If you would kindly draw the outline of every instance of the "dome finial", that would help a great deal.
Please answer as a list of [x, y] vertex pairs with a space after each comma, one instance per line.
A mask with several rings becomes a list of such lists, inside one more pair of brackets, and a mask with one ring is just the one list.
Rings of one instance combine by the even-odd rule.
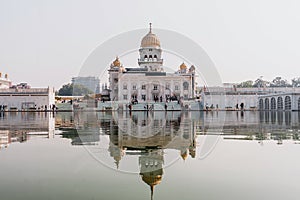
[[149, 32], [152, 33], [152, 23], [150, 21], [149, 26]]

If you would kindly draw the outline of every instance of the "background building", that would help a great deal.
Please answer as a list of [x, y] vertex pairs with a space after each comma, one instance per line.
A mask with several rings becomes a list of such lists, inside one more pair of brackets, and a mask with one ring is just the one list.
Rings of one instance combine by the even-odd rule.
[[87, 76], [89, 77], [73, 77], [72, 80], [72, 84], [74, 84], [81, 85], [87, 88], [92, 91], [92, 92], [97, 94], [100, 93], [100, 79], [97, 77]]

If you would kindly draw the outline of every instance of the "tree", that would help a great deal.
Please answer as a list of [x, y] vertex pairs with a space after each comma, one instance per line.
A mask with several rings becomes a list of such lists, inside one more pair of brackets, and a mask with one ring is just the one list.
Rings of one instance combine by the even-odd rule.
[[237, 85], [238, 88], [249, 88], [253, 87], [253, 81], [251, 80], [247, 80], [249, 81], [245, 81]]
[[266, 81], [263, 80], [262, 77], [259, 78], [254, 81], [253, 87], [263, 87], [261, 88], [265, 87], [269, 87], [270, 86], [270, 82]]
[[58, 95], [65, 96], [82, 96], [86, 95], [94, 93], [93, 92], [87, 88], [81, 85], [75, 84], [76, 85], [72, 84], [69, 83], [64, 85], [59, 89], [58, 94]]
[[291, 83], [290, 85], [286, 79], [282, 79], [282, 77], [276, 77], [272, 80], [271, 85], [271, 87], [291, 87]]
[[292, 81], [292, 86], [295, 87], [300, 87], [300, 77], [295, 77], [297, 78], [293, 78]]

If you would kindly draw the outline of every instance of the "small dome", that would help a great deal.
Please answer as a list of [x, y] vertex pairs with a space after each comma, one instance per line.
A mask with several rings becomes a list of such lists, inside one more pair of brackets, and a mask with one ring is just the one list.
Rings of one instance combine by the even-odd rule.
[[113, 66], [115, 66], [120, 67], [121, 65], [121, 64], [118, 57], [116, 57], [116, 58], [113, 62]]
[[182, 63], [180, 66], [180, 70], [182, 70], [187, 69], [187, 65], [186, 67], [185, 63]]
[[160, 47], [160, 41], [156, 34], [152, 33], [152, 29], [151, 24], [150, 22], [150, 28], [149, 33], [145, 36], [143, 38], [141, 42], [141, 46], [142, 48], [147, 47]]

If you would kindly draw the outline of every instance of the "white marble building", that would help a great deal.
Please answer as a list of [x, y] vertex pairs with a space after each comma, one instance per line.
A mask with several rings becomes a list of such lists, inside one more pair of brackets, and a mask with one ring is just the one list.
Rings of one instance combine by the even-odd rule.
[[151, 23], [149, 33], [145, 35], [142, 39], [139, 51], [140, 56], [138, 62], [139, 67], [131, 68], [124, 67], [121, 63], [118, 57], [112, 63], [109, 70], [109, 86], [111, 91], [110, 98], [112, 101], [125, 102], [130, 102], [134, 101], [143, 102], [165, 102], [169, 100], [189, 99], [194, 97], [195, 89], [195, 68], [193, 65], [188, 68], [185, 63], [181, 64], [178, 71], [174, 73], [168, 73], [164, 71], [162, 55], [162, 51], [159, 38], [152, 32]]
[[49, 110], [51, 105], [55, 104], [55, 93], [54, 88], [48, 88], [28, 88], [24, 89], [16, 88], [0, 89], [0, 110], [17, 111], [38, 110]]
[[10, 79], [9, 81], [8, 74], [5, 74], [3, 78], [2, 75], [2, 74], [0, 71], [0, 89], [6, 89], [12, 86], [12, 82]]

